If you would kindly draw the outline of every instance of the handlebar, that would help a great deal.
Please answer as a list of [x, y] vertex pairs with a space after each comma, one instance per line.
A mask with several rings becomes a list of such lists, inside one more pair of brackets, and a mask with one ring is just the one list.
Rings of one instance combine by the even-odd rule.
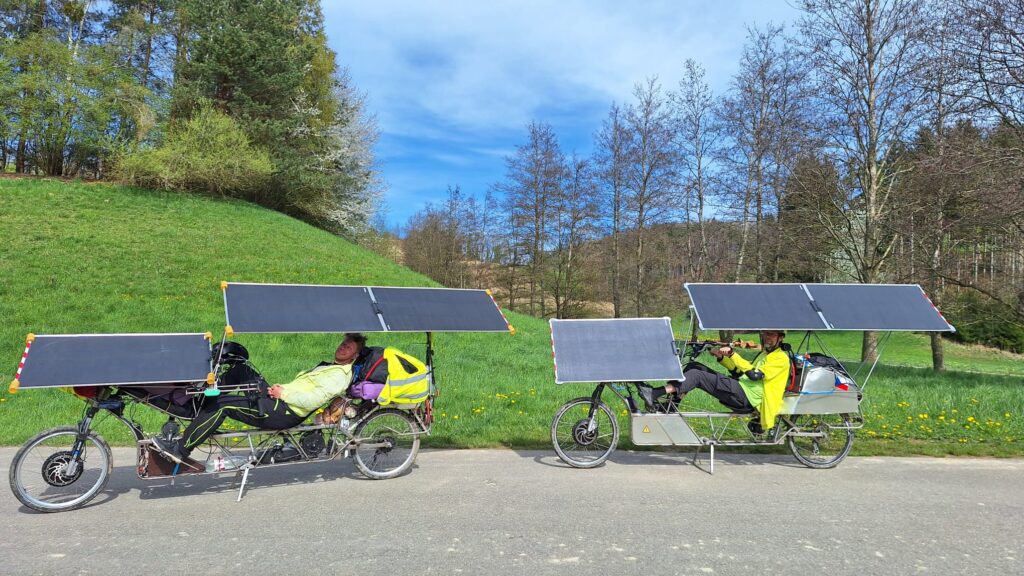
[[[760, 350], [761, 346], [755, 342], [738, 340], [733, 342], [726, 342], [714, 340], [676, 340], [675, 343], [680, 356], [686, 356], [692, 360], [709, 348], [727, 346], [737, 349], [743, 348]], [[688, 347], [690, 351], [687, 355], [685, 351]]]

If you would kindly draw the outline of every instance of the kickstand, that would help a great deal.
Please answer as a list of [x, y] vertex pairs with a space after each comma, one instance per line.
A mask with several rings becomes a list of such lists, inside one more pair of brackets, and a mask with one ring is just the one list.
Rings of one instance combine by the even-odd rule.
[[249, 472], [253, 466], [247, 464], [243, 468], [243, 474], [238, 496], [236, 502], [240, 502], [242, 498]]
[[[714, 474], [714, 459], [715, 445], [712, 443], [707, 445], [709, 448], [709, 474], [712, 475]], [[700, 453], [704, 445], [705, 444], [700, 444], [694, 454], [692, 461], [692, 464], [696, 467], [700, 468], [697, 462]]]

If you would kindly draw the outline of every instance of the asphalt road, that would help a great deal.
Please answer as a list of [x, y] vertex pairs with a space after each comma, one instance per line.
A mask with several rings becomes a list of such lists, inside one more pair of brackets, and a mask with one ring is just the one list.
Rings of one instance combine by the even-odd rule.
[[[824, 574], [833, 575], [964, 574], [1024, 574], [1024, 460], [897, 458], [849, 458], [834, 470], [807, 470], [789, 456], [718, 455], [714, 476], [692, 466], [684, 453], [617, 452], [605, 466], [591, 470], [569, 469], [550, 452], [499, 450], [423, 451], [411, 473], [389, 481], [364, 480], [349, 460], [253, 471], [243, 502], [236, 504], [237, 482], [233, 475], [166, 481], [141, 481], [134, 476], [132, 450], [114, 449], [115, 472], [105, 491], [83, 510], [40, 515], [21, 506], [8, 490], [0, 490], [0, 574], [350, 574], [362, 576], [412, 574], [624, 574]], [[6, 477], [15, 448], [0, 448], [0, 471]]]

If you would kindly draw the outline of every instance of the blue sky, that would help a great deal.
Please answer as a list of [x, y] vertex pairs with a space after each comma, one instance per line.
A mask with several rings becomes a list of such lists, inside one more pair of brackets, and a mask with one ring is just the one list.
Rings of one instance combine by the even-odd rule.
[[326, 0], [323, 5], [329, 42], [361, 91], [366, 93], [370, 113], [375, 115], [381, 133], [376, 152], [385, 184], [386, 219], [390, 226], [402, 225], [428, 202], [440, 203], [449, 186], [460, 186], [463, 192], [482, 198], [490, 185], [505, 178], [505, 158], [526, 140], [526, 125], [535, 119], [553, 125], [564, 153], [591, 154], [592, 139], [613, 102], [629, 103], [634, 84], [655, 75], [666, 89], [676, 87], [686, 58], [693, 58], [707, 69], [707, 80], [717, 94], [726, 90], [736, 70], [748, 24], [793, 23], [799, 14], [786, 0], [652, 1], [624, 2], [571, 0], [554, 1], [488, 1]]

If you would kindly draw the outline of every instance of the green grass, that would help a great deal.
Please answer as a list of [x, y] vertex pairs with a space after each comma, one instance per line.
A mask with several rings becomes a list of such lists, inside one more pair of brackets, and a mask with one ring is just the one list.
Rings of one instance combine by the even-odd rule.
[[[0, 383], [12, 379], [27, 333], [222, 332], [224, 321], [220, 280], [325, 284], [429, 286], [434, 282], [340, 239], [277, 213], [240, 202], [103, 185], [0, 178]], [[947, 373], [932, 374], [927, 337], [915, 334], [895, 334], [871, 383], [863, 407], [866, 424], [854, 446], [855, 454], [955, 454], [1017, 456], [1024, 454], [1024, 364], [1016, 357], [981, 348], [947, 344]], [[426, 446], [549, 448], [548, 429], [554, 412], [566, 399], [590, 394], [587, 385], [554, 385], [547, 321], [509, 313], [517, 334], [437, 334], [434, 341], [441, 394], [436, 403], [437, 422]], [[0, 391], [0, 444], [16, 445], [45, 428], [76, 422], [84, 404], [60, 390], [25, 390], [12, 395]], [[257, 366], [271, 382], [286, 382], [298, 371], [332, 355], [337, 335], [247, 335], [236, 338], [248, 347]], [[827, 335], [827, 348], [848, 361], [859, 354], [859, 334]], [[393, 345], [422, 355], [423, 335], [371, 335], [371, 343]], [[128, 443], [131, 437], [109, 417], [97, 427], [111, 442]], [[155, 432], [163, 418], [142, 407], [132, 416]], [[715, 402], [696, 394], [687, 399], [687, 407], [715, 409]], [[632, 447], [625, 436], [619, 447]]]

